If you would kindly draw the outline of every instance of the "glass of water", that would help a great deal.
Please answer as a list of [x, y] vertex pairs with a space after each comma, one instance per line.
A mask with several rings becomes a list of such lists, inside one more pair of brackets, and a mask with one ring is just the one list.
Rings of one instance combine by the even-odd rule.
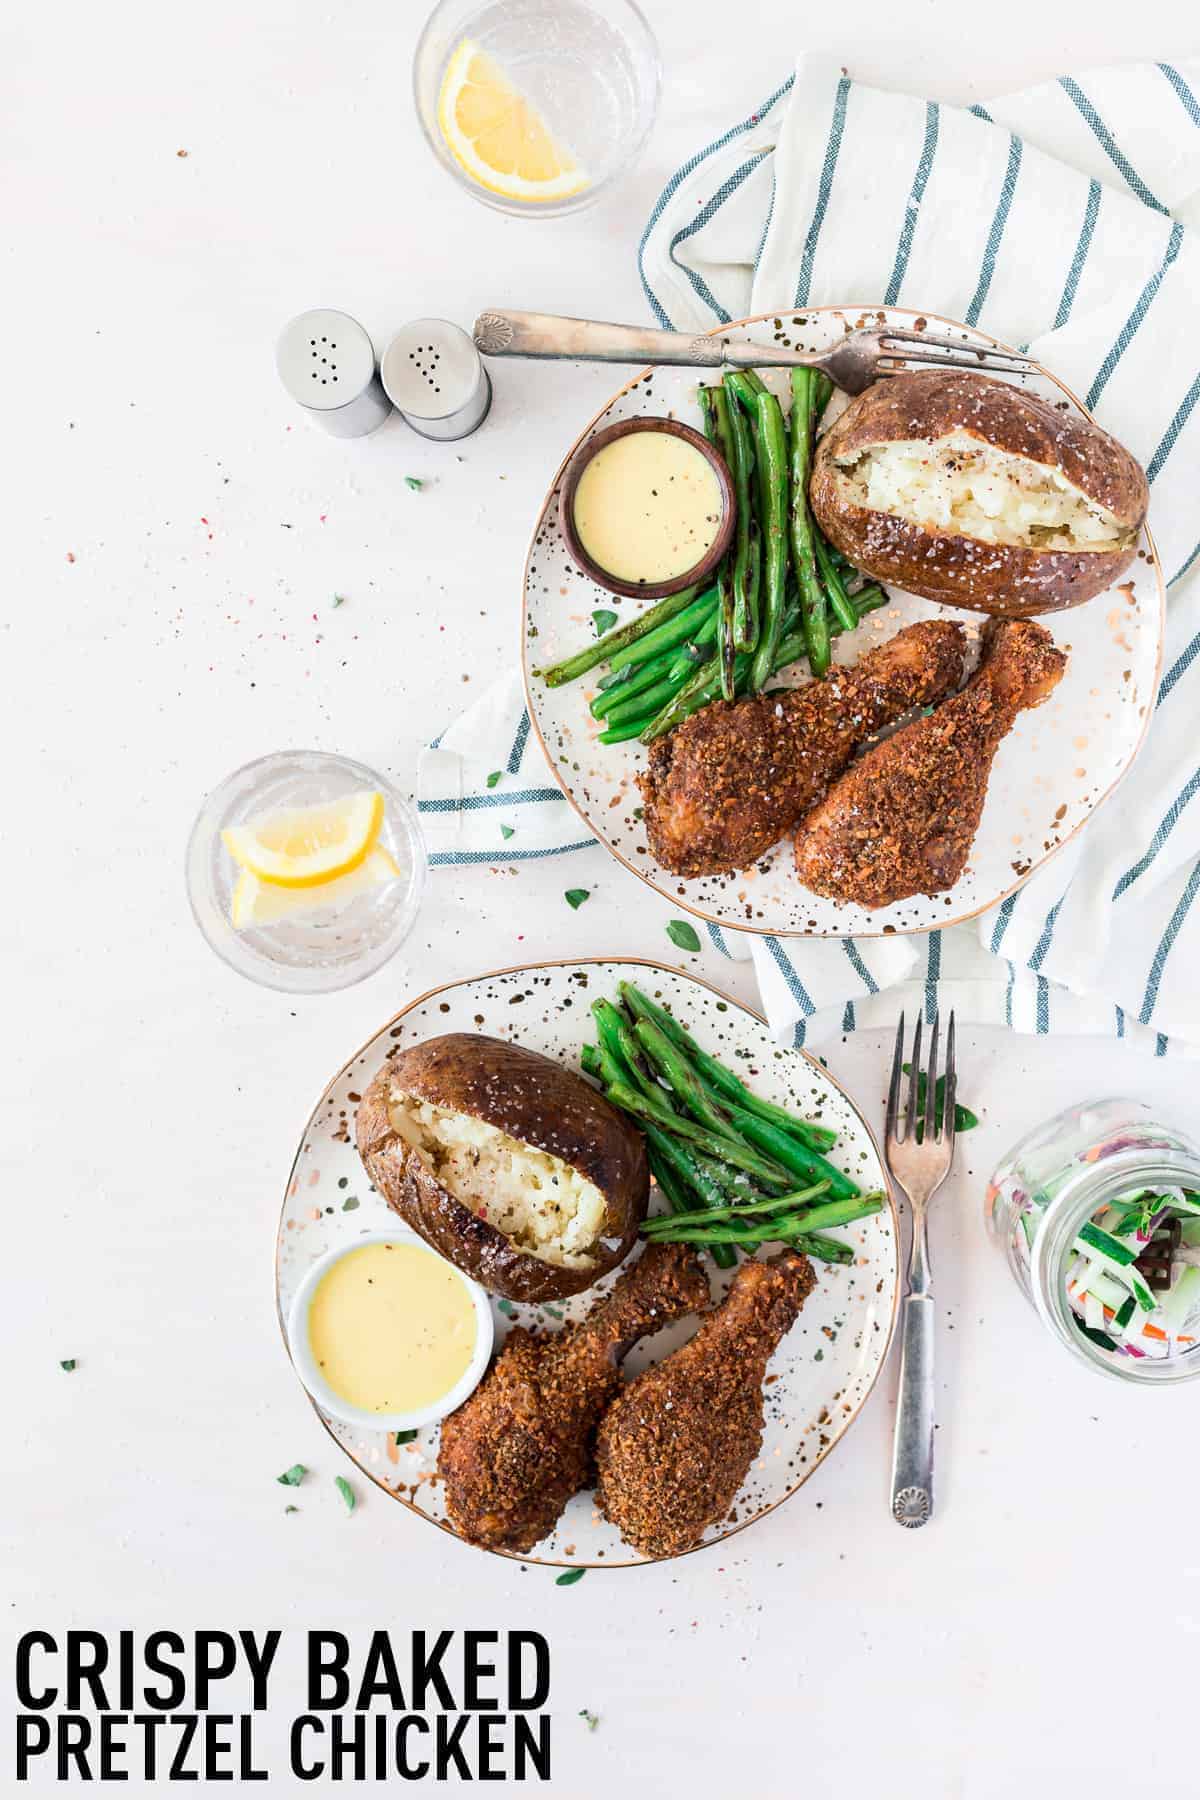
[[657, 44], [634, 0], [454, 0], [440, 0], [419, 39], [414, 65], [414, 96], [423, 131], [435, 155], [452, 176], [482, 202], [515, 215], [558, 215], [591, 204], [629, 168], [650, 132], [658, 104], [660, 68]]

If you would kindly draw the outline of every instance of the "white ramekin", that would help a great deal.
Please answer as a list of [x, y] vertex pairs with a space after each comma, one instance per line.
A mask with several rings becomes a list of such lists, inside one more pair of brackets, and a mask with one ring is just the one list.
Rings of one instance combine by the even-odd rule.
[[[413, 1233], [397, 1228], [363, 1233], [327, 1251], [308, 1270], [294, 1296], [288, 1317], [288, 1340], [291, 1357], [302, 1382], [321, 1410], [342, 1422], [369, 1430], [400, 1431], [420, 1428], [440, 1420], [461, 1405], [480, 1382], [490, 1359], [494, 1338], [494, 1322], [488, 1295], [479, 1283], [465, 1275]], [[472, 1300], [476, 1318], [476, 1343], [471, 1362], [459, 1381], [443, 1396], [421, 1408], [385, 1414], [360, 1409], [344, 1399], [327, 1383], [312, 1354], [308, 1326], [310, 1305], [318, 1284], [335, 1262], [372, 1243], [393, 1243], [415, 1248], [453, 1270]]]

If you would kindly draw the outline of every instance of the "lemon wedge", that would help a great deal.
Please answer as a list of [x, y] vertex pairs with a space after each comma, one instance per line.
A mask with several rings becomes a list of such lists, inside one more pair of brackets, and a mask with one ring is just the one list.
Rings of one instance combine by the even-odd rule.
[[534, 203], [559, 199], [578, 193], [588, 185], [589, 176], [554, 138], [532, 105], [521, 94], [499, 65], [470, 38], [462, 40], [448, 62], [439, 95], [437, 115], [439, 127], [449, 150], [468, 175], [480, 185], [507, 198]]
[[229, 828], [221, 833], [224, 844], [237, 863], [259, 879], [289, 888], [311, 888], [345, 875], [363, 863], [374, 846], [384, 817], [384, 797], [377, 791], [360, 791], [319, 806], [290, 809], [243, 826]]
[[376, 845], [356, 869], [313, 887], [294, 888], [263, 881], [246, 868], [240, 873], [232, 896], [231, 917], [234, 928], [239, 930], [267, 926], [312, 916], [329, 909], [340, 908], [371, 889], [399, 877], [400, 870], [394, 859], [382, 846]]

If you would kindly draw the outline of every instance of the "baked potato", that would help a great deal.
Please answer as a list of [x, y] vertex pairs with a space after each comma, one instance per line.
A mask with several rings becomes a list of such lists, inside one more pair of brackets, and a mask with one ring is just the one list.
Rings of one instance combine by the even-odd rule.
[[1078, 605], [1112, 585], [1132, 561], [1149, 500], [1145, 474], [1129, 452], [1088, 420], [1004, 382], [976, 374], [934, 370], [904, 374], [879, 381], [851, 403], [817, 446], [810, 488], [811, 508], [827, 539], [867, 575], [935, 601], [1005, 617], [1028, 616]]
[[581, 1077], [539, 1053], [482, 1035], [455, 1033], [424, 1041], [390, 1056], [371, 1081], [356, 1111], [356, 1144], [369, 1176], [390, 1206], [435, 1249], [493, 1293], [527, 1303], [576, 1294], [621, 1263], [633, 1245], [647, 1208], [650, 1175], [641, 1134]]

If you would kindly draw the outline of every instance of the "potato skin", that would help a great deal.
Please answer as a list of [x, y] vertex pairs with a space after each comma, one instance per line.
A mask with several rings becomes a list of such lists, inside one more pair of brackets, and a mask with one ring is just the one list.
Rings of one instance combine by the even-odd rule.
[[[649, 1173], [642, 1135], [578, 1075], [546, 1057], [515, 1044], [471, 1033], [454, 1033], [419, 1043], [390, 1057], [375, 1074], [356, 1111], [356, 1143], [367, 1172], [391, 1208], [441, 1254], [493, 1293], [528, 1303], [579, 1293], [621, 1263], [634, 1244], [648, 1205]], [[393, 1131], [388, 1110], [389, 1094], [397, 1087], [433, 1104], [474, 1116], [536, 1148], [559, 1157], [585, 1174], [606, 1198], [606, 1214], [591, 1268], [571, 1269], [549, 1263], [518, 1249], [505, 1235], [448, 1193], [422, 1158]]]
[[[825, 536], [864, 573], [932, 600], [1001, 617], [1024, 617], [1078, 605], [1110, 587], [1131, 564], [1149, 500], [1145, 473], [1127, 450], [1089, 421], [1008, 384], [968, 372], [922, 371], [881, 380], [851, 403], [818, 445], [810, 488], [812, 509]], [[1059, 468], [1067, 480], [1114, 514], [1127, 531], [1129, 543], [1112, 551], [1041, 550], [990, 544], [961, 535], [931, 530], [855, 504], [839, 462], [875, 445], [904, 440], [935, 440], [954, 432], [966, 432], [1006, 452]]]

